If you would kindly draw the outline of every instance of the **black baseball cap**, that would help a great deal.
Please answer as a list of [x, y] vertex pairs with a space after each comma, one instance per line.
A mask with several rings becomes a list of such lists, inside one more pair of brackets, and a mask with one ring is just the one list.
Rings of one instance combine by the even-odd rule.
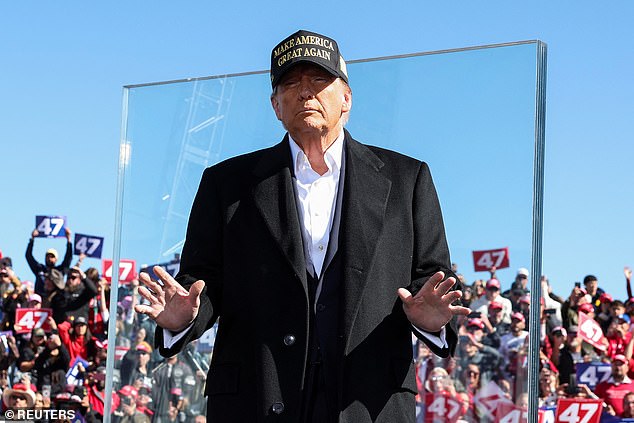
[[348, 78], [346, 64], [340, 52], [336, 41], [333, 39], [324, 35], [304, 30], [300, 30], [286, 38], [276, 45], [271, 54], [271, 67], [270, 74], [272, 87], [275, 87], [279, 82], [284, 74], [293, 66], [299, 63], [304, 62], [312, 63], [321, 67], [333, 75], [339, 77], [348, 83]]

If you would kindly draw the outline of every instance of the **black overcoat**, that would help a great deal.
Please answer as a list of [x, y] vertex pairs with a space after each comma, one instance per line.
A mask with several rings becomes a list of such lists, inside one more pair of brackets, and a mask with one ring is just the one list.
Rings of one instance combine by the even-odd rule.
[[[207, 283], [201, 297], [201, 308], [191, 330], [175, 345], [160, 352], [168, 356], [180, 351], [185, 343], [197, 338], [219, 318], [219, 326], [205, 392], [209, 396], [208, 415], [213, 423], [236, 422], [298, 422], [307, 360], [310, 312], [304, 251], [293, 185], [293, 170], [288, 137], [275, 146], [227, 160], [205, 170], [191, 211], [178, 280], [187, 287], [200, 278]], [[346, 158], [338, 250], [343, 262], [339, 391], [339, 422], [413, 422], [416, 387], [412, 357], [411, 328], [397, 294], [397, 288], [407, 287], [415, 293], [436, 270], [449, 271], [450, 261], [439, 203], [428, 167], [425, 163], [385, 149], [364, 145], [356, 141], [345, 131], [344, 149]], [[455, 331], [448, 326], [447, 336], [452, 353], [456, 342]], [[157, 345], [162, 346], [162, 331], [159, 327], [156, 338]]]

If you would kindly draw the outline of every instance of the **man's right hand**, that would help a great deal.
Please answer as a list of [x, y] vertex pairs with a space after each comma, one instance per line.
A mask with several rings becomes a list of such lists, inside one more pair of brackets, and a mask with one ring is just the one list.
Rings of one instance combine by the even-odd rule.
[[31, 238], [33, 239], [39, 235], [39, 231], [36, 229], [34, 229], [32, 233], [32, 234]]
[[148, 316], [163, 328], [175, 332], [179, 332], [186, 328], [197, 316], [200, 305], [200, 295], [205, 285], [204, 281], [198, 280], [192, 285], [188, 291], [182, 286], [168, 273], [162, 267], [156, 266], [152, 269], [163, 283], [163, 287], [151, 279], [147, 273], [141, 272], [138, 279], [144, 284], [139, 289], [139, 294], [151, 303], [149, 305], [141, 304], [135, 306], [135, 311]]

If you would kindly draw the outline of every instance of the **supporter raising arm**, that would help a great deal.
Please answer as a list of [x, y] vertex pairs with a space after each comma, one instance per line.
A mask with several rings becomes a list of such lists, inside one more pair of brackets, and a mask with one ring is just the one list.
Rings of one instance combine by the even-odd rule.
[[626, 266], [625, 268], [624, 266], [624, 274], [626, 282], [626, 287], [627, 291], [628, 299], [632, 298], [632, 294], [631, 281], [632, 272], [631, 268]]
[[40, 295], [45, 296], [46, 292], [44, 288], [44, 279], [47, 272], [54, 268], [65, 274], [70, 266], [72, 258], [72, 244], [71, 239], [72, 231], [66, 227], [65, 230], [67, 242], [66, 250], [62, 263], [58, 264], [58, 251], [52, 248], [48, 249], [45, 255], [45, 264], [40, 263], [34, 258], [33, 253], [34, 240], [39, 234], [38, 230], [34, 229], [32, 233], [26, 249], [25, 257], [30, 268], [35, 276], [35, 292]]

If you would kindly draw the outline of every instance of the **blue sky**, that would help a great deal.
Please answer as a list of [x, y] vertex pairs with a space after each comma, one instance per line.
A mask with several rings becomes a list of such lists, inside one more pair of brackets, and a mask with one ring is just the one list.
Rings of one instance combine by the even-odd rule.
[[[548, 65], [543, 268], [559, 293], [566, 296], [574, 281], [589, 273], [597, 274], [600, 284], [618, 297], [624, 297], [623, 265], [634, 266], [633, 228], [630, 210], [634, 207], [632, 167], [634, 123], [634, 30], [631, 25], [634, 3], [627, 1], [609, 2], [609, 6], [585, 1], [514, 3], [506, 2], [344, 2], [324, 1], [303, 6], [295, 2], [252, 2], [215, 4], [201, 1], [176, 2], [111, 2], [99, 4], [70, 1], [53, 3], [3, 2], [0, 6], [0, 129], [0, 143], [3, 151], [2, 176], [5, 200], [1, 211], [0, 249], [12, 258], [20, 277], [32, 278], [22, 256], [37, 214], [66, 214], [73, 230], [106, 237], [106, 256], [111, 249], [117, 160], [122, 104], [122, 85], [267, 69], [271, 46], [300, 27], [328, 34], [337, 39], [348, 60], [539, 38], [548, 44]], [[37, 240], [36, 258], [51, 246], [63, 249], [61, 240]]]

